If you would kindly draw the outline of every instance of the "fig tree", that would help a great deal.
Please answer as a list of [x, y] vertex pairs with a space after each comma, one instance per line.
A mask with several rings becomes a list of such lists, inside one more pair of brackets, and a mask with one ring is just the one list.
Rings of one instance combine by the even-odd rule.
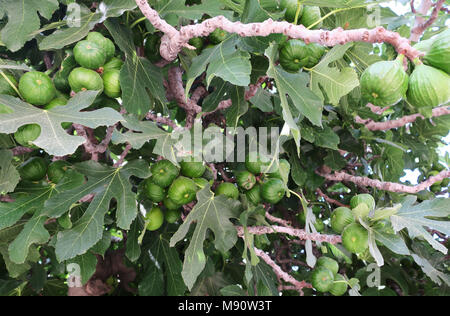
[[299, 11], [298, 18], [299, 20], [302, 15], [303, 11], [303, 7], [298, 0], [281, 0], [280, 5], [281, 10], [285, 10], [285, 20], [291, 23], [293, 23], [297, 14], [297, 11]]
[[261, 191], [261, 186], [258, 184], [256, 184], [252, 189], [246, 192], [246, 196], [249, 201], [250, 202], [254, 205], [257, 205], [261, 203], [262, 202]]
[[329, 291], [333, 296], [342, 296], [346, 293], [348, 289], [348, 285], [346, 279], [345, 281], [345, 277], [339, 274], [335, 276], [335, 280], [332, 287]]
[[179, 209], [175, 209], [177, 210], [167, 210], [165, 213], [165, 220], [170, 224], [172, 224], [179, 220], [181, 217], [181, 210]]
[[369, 194], [360, 194], [353, 197], [352, 198], [350, 202], [350, 205], [352, 209], [356, 208], [359, 204], [366, 204], [370, 211], [375, 209], [376, 205], [374, 198]]
[[447, 36], [443, 36], [434, 41], [428, 53], [425, 55], [424, 60], [427, 64], [444, 71], [450, 75], [450, 58], [449, 60], [450, 52], [450, 38]]
[[68, 79], [70, 86], [73, 91], [77, 93], [81, 91], [91, 90], [98, 91], [103, 91], [104, 86], [103, 81], [100, 75], [96, 72], [92, 70], [84, 68], [75, 68], [70, 74]]
[[97, 32], [90, 32], [87, 37], [86, 40], [95, 43], [102, 48], [104, 52], [106, 57], [105, 60], [106, 62], [111, 60], [111, 58], [113, 58], [115, 54], [115, 46], [113, 42], [102, 34]]
[[52, 182], [56, 184], [60, 182], [61, 181], [70, 165], [68, 162], [61, 160], [57, 160], [59, 161], [52, 162], [48, 167], [47, 173], [48, 179]]
[[[322, 18], [320, 8], [316, 6], [304, 6], [302, 16], [300, 20], [300, 24], [304, 25], [307, 29], [308, 28]], [[323, 23], [321, 22], [318, 24], [311, 28], [314, 29], [318, 29], [322, 27]]]
[[14, 133], [14, 137], [17, 142], [18, 143], [23, 146], [26, 147], [37, 148], [31, 143], [34, 141], [40, 136], [41, 132], [41, 128], [39, 125], [35, 124], [29, 124], [21, 127]]
[[120, 71], [116, 69], [112, 69], [105, 71], [103, 74], [103, 78], [104, 92], [108, 97], [113, 98], [117, 98], [121, 97], [122, 91], [121, 92], [120, 75]]
[[325, 48], [322, 46], [315, 43], [305, 44], [302, 40], [293, 39], [288, 41], [281, 47], [280, 52], [279, 59], [280, 63], [284, 70], [294, 73], [298, 72], [302, 67], [311, 68], [318, 64], [325, 52]]
[[203, 162], [199, 161], [191, 161], [194, 159], [188, 159], [190, 160], [183, 161], [180, 163], [182, 176], [183, 175], [192, 178], [200, 178], [205, 173], [206, 169], [206, 167]]
[[339, 270], [339, 266], [338, 262], [333, 259], [330, 258], [325, 256], [323, 256], [319, 258], [316, 264], [316, 268], [321, 267], [323, 267], [331, 271], [332, 271], [333, 275], [336, 276]]

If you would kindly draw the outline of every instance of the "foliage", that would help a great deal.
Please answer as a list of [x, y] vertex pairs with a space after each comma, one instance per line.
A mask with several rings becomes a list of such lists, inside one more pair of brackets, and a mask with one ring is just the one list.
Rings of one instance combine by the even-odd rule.
[[[450, 220], [448, 134], [450, 129], [448, 71], [448, 9], [440, 11], [430, 28], [426, 29], [416, 47], [429, 54], [413, 61], [397, 51], [395, 45], [378, 41], [344, 42], [339, 34], [379, 26], [409, 38], [417, 16], [412, 12], [399, 15], [379, 1], [280, 1], [232, 0], [209, 1], [149, 0], [149, 4], [166, 23], [155, 27], [133, 0], [74, 1], [62, 0], [0, 1], [0, 213], [0, 295], [70, 295], [77, 289], [88, 295], [180, 296], [185, 295], [271, 296], [286, 295], [449, 295], [450, 281], [448, 259]], [[320, 44], [278, 34], [248, 37], [244, 31], [229, 32], [220, 28], [202, 30], [185, 45], [173, 61], [162, 59], [181, 35], [163, 34], [168, 29], [192, 26], [218, 16], [246, 24], [273, 21], [287, 21], [336, 32], [321, 33]], [[395, 128], [373, 129], [369, 123], [390, 123], [417, 114], [416, 120]], [[269, 143], [273, 155], [259, 155], [257, 161], [250, 161], [247, 155]], [[396, 184], [413, 185], [415, 181], [428, 184], [421, 192], [409, 193]], [[372, 285], [370, 268], [380, 269], [382, 291]], [[39, 161], [39, 179], [23, 168], [34, 161]], [[264, 126], [277, 133], [264, 137], [251, 131]], [[350, 180], [336, 181], [329, 177], [346, 173]], [[336, 44], [324, 47], [325, 37], [334, 37]], [[215, 159], [223, 153], [233, 160]], [[437, 116], [432, 108], [442, 108]], [[79, 284], [70, 283], [74, 275]]]

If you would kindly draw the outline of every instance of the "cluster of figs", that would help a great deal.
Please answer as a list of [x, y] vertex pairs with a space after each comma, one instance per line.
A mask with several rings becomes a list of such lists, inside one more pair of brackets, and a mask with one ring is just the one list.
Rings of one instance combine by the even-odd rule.
[[146, 218], [146, 228], [150, 231], [156, 231], [163, 225], [164, 220], [171, 224], [177, 222], [180, 218], [182, 213], [181, 208], [195, 201], [197, 192], [211, 183], [204, 177], [207, 167], [201, 162], [185, 160], [181, 162], [179, 168], [168, 160], [161, 160], [151, 165], [151, 170], [152, 176], [144, 181], [141, 186], [142, 191], [147, 203], [144, 203], [147, 209]]
[[375, 63], [368, 67], [362, 75], [360, 81], [362, 94], [365, 100], [377, 106], [384, 107], [391, 106], [397, 104], [400, 100], [404, 99], [417, 109], [432, 108], [448, 103], [450, 100], [450, 29], [435, 37], [432, 41], [428, 51], [422, 60], [418, 59], [414, 60], [414, 69], [410, 75], [405, 71], [404, 64], [404, 55], [399, 55], [394, 61], [383, 61]]
[[50, 163], [45, 159], [39, 156], [35, 156], [30, 158], [23, 163], [18, 167], [18, 171], [22, 180], [26, 182], [37, 182], [41, 181], [46, 180], [51, 183], [56, 184], [62, 181], [66, 173], [71, 167], [70, 163], [62, 160], [55, 161]]
[[[311, 43], [307, 44], [301, 40], [297, 39], [290, 39], [280, 46], [279, 53], [279, 61], [282, 68], [288, 72], [295, 73], [302, 69], [310, 69], [317, 65], [325, 53], [326, 51], [325, 47], [315, 43]], [[314, 29], [322, 27], [321, 16], [321, 12], [319, 7], [302, 5], [296, 0], [282, 0], [280, 4], [280, 8], [285, 11], [285, 20], [291, 23], [297, 23], [309, 28]]]
[[[450, 102], [450, 30], [446, 30], [431, 40], [427, 40], [425, 45], [418, 42], [416, 48], [427, 53], [422, 59], [416, 59], [413, 63], [414, 69], [410, 75], [405, 71], [404, 62], [405, 56], [400, 54], [394, 61], [381, 61], [373, 64], [364, 71], [360, 79], [362, 96], [364, 100], [380, 107], [386, 107], [394, 105], [404, 99], [417, 109], [431, 109]], [[282, 68], [287, 72], [296, 73], [302, 68], [307, 70], [312, 68], [318, 64], [326, 51], [325, 47], [315, 43], [306, 43], [298, 39], [290, 39], [280, 46], [279, 53], [279, 61]], [[308, 28], [318, 28], [322, 27], [320, 8], [311, 6], [303, 6], [296, 0], [282, 0], [280, 4], [281, 9], [285, 10], [285, 21], [301, 24]], [[269, 9], [271, 1], [264, 1]]]
[[330, 223], [332, 228], [336, 233], [341, 234], [343, 246], [351, 253], [359, 255], [365, 255], [368, 249], [368, 231], [358, 222], [360, 218], [364, 220], [370, 219], [369, 214], [375, 210], [376, 204], [374, 198], [369, 194], [360, 194], [353, 197], [350, 202], [350, 208], [344, 207], [340, 207], [334, 210], [332, 214]]
[[[373, 260], [369, 250], [369, 235], [367, 229], [362, 225], [360, 220], [370, 223], [371, 226], [384, 231], [389, 230], [389, 233], [393, 233], [392, 228], [387, 221], [371, 217], [370, 214], [375, 211], [376, 204], [374, 198], [368, 194], [360, 194], [353, 197], [350, 202], [350, 208], [346, 207], [340, 207], [334, 210], [331, 216], [330, 223], [332, 230], [342, 236], [342, 244], [347, 251], [358, 256], [362, 260], [369, 261]], [[318, 292], [325, 293], [329, 293], [335, 296], [343, 296], [347, 291], [349, 283], [343, 275], [339, 274], [339, 265], [337, 261], [327, 256], [319, 257], [317, 264], [311, 274], [311, 282], [313, 286]], [[342, 252], [338, 251], [331, 251], [338, 258], [342, 257]]]
[[[196, 201], [198, 191], [208, 186], [213, 187], [214, 183], [208, 171], [208, 167], [201, 161], [190, 157], [182, 161], [178, 167], [168, 160], [161, 160], [151, 165], [151, 177], [143, 181], [140, 190], [145, 200], [143, 204], [147, 209], [146, 216], [147, 230], [152, 231], [158, 230], [165, 221], [170, 224], [178, 221], [182, 213], [182, 207], [190, 204]], [[279, 167], [274, 172], [266, 173], [268, 163], [264, 162], [259, 158], [251, 159], [252, 154], [248, 154], [244, 170], [237, 171], [235, 175], [236, 182], [222, 182], [214, 188], [215, 196], [224, 196], [229, 199], [238, 200], [244, 194], [250, 204], [257, 205], [264, 203], [277, 204], [283, 199], [286, 193], [286, 187], [282, 179]], [[280, 160], [279, 166], [287, 164], [287, 160]]]
[[329, 292], [334, 296], [342, 296], [347, 292], [348, 288], [348, 283], [344, 276], [338, 273], [339, 271], [339, 265], [337, 261], [331, 258], [326, 256], [321, 256], [318, 260], [314, 269], [311, 276], [311, 282], [313, 286], [318, 292], [325, 293]]
[[[116, 48], [113, 41], [98, 32], [90, 32], [85, 39], [77, 42], [73, 49], [67, 51], [67, 54], [60, 68], [51, 79], [48, 73], [33, 71], [23, 74], [18, 81], [12, 74], [4, 73], [4, 76], [0, 76], [0, 94], [9, 95], [16, 97], [20, 96], [23, 100], [32, 105], [46, 110], [67, 105], [69, 98], [75, 93], [88, 90], [102, 91], [92, 107], [110, 107], [116, 110], [120, 110], [120, 104], [115, 100], [121, 96], [120, 71], [123, 65], [123, 60], [115, 56]], [[29, 147], [33, 147], [32, 143], [41, 135], [41, 127], [35, 124], [21, 126], [14, 135], [18, 144]], [[9, 113], [9, 109], [0, 106], [0, 113]], [[66, 129], [71, 126], [71, 122], [63, 122], [62, 127]]]

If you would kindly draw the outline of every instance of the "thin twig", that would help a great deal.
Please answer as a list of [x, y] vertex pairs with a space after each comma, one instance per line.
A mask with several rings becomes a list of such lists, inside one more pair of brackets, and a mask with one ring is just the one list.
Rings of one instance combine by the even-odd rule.
[[305, 288], [312, 288], [312, 285], [304, 281], [299, 281], [292, 276], [282, 270], [270, 257], [270, 256], [260, 249], [254, 248], [256, 255], [261, 258], [264, 262], [270, 266], [278, 277], [286, 282], [287, 282], [293, 285], [293, 288], [289, 288], [298, 291], [301, 296], [303, 296], [304, 295], [303, 290]]
[[25, 154], [30, 153], [34, 151], [34, 149], [26, 147], [22, 147], [20, 146], [18, 147], [12, 148], [11, 150], [14, 156], [19, 156]]
[[[423, 33], [430, 27], [431, 27], [438, 17], [438, 15], [442, 8], [446, 0], [440, 0], [433, 4], [431, 0], [423, 0], [421, 7], [419, 10], [420, 15], [417, 15], [416, 19], [416, 23], [414, 27], [411, 31], [411, 40], [417, 42], [420, 38]], [[421, 15], [425, 16], [429, 10], [433, 5], [434, 8], [429, 19], [425, 22], [424, 19]]]
[[127, 144], [124, 150], [119, 159], [114, 165], [115, 168], [121, 167], [126, 157], [129, 153], [132, 148], [132, 145], [128, 143]]
[[343, 204], [340, 202], [331, 198], [325, 194], [318, 188], [316, 191], [322, 198], [324, 198], [327, 203], [336, 205], [340, 207], [350, 207], [347, 205]]
[[178, 129], [178, 128], [177, 124], [167, 117], [161, 117], [156, 114], [150, 113], [149, 112], [146, 116], [147, 119], [155, 122], [162, 125], [166, 125], [173, 128], [174, 129]]
[[266, 212], [265, 217], [269, 220], [273, 222], [281, 225], [285, 227], [291, 227], [291, 222], [289, 221], [284, 220], [271, 215], [269, 212]]

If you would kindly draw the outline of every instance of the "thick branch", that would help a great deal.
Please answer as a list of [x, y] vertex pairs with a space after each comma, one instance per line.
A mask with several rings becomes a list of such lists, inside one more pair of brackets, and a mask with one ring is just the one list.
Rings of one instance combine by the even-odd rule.
[[450, 177], [450, 171], [445, 170], [439, 173], [438, 175], [430, 177], [429, 179], [415, 186], [409, 186], [397, 183], [387, 182], [383, 182], [378, 180], [374, 180], [366, 177], [355, 176], [342, 172], [336, 172], [333, 174], [329, 173], [329, 174], [318, 171], [316, 173], [330, 181], [334, 181], [339, 182], [346, 181], [354, 183], [358, 185], [369, 187], [377, 188], [377, 189], [391, 192], [404, 193], [415, 194], [426, 189], [430, 187], [435, 183], [443, 180]]
[[423, 25], [423, 32], [430, 27], [431, 27], [438, 17], [438, 15], [445, 2], [445, 0], [440, 0], [436, 3], [434, 4], [434, 8], [430, 17]]
[[179, 33], [178, 32], [175, 28], [162, 19], [160, 17], [157, 11], [151, 9], [146, 0], [136, 0], [136, 2], [144, 16], [149, 20], [156, 29], [158, 29], [164, 33], [171, 36], [175, 36]]
[[390, 108], [389, 106], [387, 107], [382, 108], [374, 105], [370, 103], [368, 103], [367, 106], [373, 113], [380, 115], [382, 114]]
[[[248, 231], [253, 234], [258, 235], [270, 234], [277, 233], [282, 233], [299, 238], [301, 240], [308, 240], [320, 242], [326, 242], [332, 244], [337, 244], [342, 242], [341, 236], [335, 235], [323, 235], [319, 233], [308, 233], [304, 230], [287, 227], [275, 226], [265, 227], [267, 226], [252, 226], [248, 227]], [[241, 238], [244, 234], [243, 227], [237, 227], [238, 234]]]
[[192, 102], [196, 103], [197, 104], [200, 100], [201, 99], [208, 93], [206, 89], [202, 86], [200, 86], [194, 91], [191, 97]]
[[[402, 127], [410, 123], [415, 122], [418, 118], [425, 119], [421, 114], [414, 114], [412, 115], [406, 116], [396, 120], [387, 121], [383, 122], [375, 122], [371, 120], [367, 120], [361, 119], [358, 115], [356, 118], [356, 122], [360, 124], [364, 124], [366, 128], [372, 131], [382, 131]], [[437, 117], [445, 115], [450, 115], [450, 108], [446, 106], [443, 107], [435, 108], [432, 112], [433, 117]]]
[[186, 128], [191, 128], [194, 122], [195, 116], [202, 111], [201, 107], [197, 105], [197, 103], [193, 101], [186, 96], [184, 87], [183, 86], [182, 75], [182, 71], [180, 67], [173, 67], [169, 69], [168, 76], [169, 86], [173, 95], [179, 106], [185, 110], [187, 115], [186, 120]]
[[331, 47], [344, 44], [350, 42], [388, 43], [394, 46], [398, 53], [406, 55], [409, 59], [413, 60], [420, 56], [420, 52], [412, 47], [408, 39], [402, 37], [396, 32], [388, 31], [382, 27], [378, 27], [372, 30], [365, 29], [349, 30], [345, 31], [341, 27], [332, 31], [322, 30], [308, 30], [302, 25], [296, 25], [286, 22], [278, 22], [271, 19], [261, 23], [256, 23], [244, 24], [240, 22], [231, 22], [223, 16], [219, 16], [206, 20], [199, 24], [183, 26], [178, 32], [161, 19], [156, 11], [151, 8], [145, 0], [135, 0], [143, 13], [155, 27], [165, 33], [162, 39], [161, 48], [161, 56], [165, 59], [169, 61], [175, 60], [183, 47], [189, 47], [188, 43], [191, 38], [208, 36], [215, 30], [219, 28], [231, 33], [236, 33], [243, 37], [252, 37], [259, 36], [266, 37], [271, 34], [283, 34], [291, 38], [301, 39], [308, 43], [314, 42], [322, 45]]

